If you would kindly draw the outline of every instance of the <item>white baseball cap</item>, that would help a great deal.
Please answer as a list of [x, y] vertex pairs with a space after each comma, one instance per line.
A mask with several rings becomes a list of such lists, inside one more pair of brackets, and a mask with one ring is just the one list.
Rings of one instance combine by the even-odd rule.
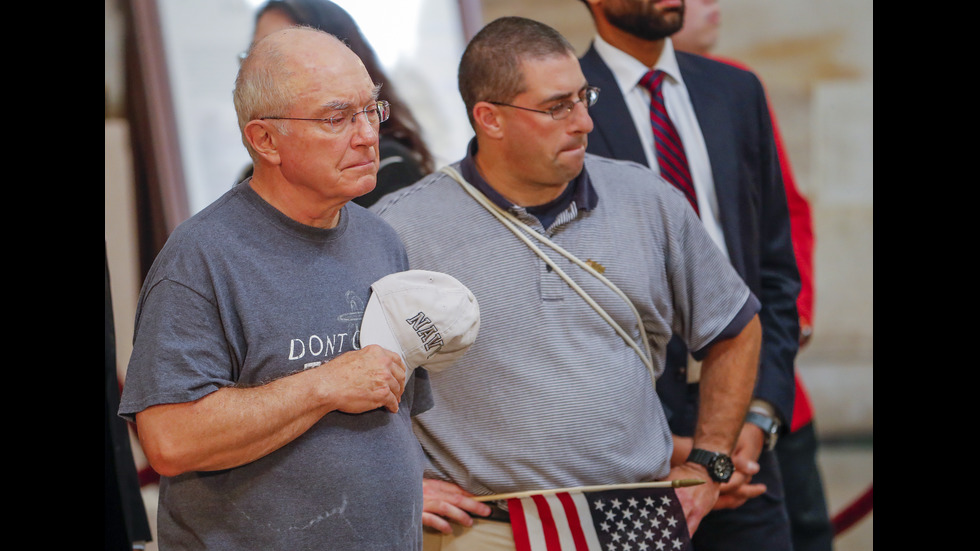
[[480, 324], [479, 307], [476, 299], [467, 287], [454, 278], [444, 273], [421, 270], [410, 270], [389, 275], [371, 284], [372, 294], [365, 309], [360, 329], [360, 347], [375, 344], [400, 354], [408, 371], [420, 366], [437, 373], [449, 367], [464, 354], [476, 338]]

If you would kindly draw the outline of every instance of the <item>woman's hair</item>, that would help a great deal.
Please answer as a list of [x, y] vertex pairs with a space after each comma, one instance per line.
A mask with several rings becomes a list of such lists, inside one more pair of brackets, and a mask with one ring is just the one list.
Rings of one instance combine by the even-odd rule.
[[406, 105], [401, 101], [392, 84], [383, 70], [374, 51], [362, 34], [354, 19], [342, 8], [329, 0], [270, 0], [259, 9], [256, 15], [256, 20], [269, 10], [280, 10], [297, 24], [312, 27], [334, 35], [350, 47], [353, 52], [360, 58], [373, 81], [382, 84], [379, 99], [388, 101], [391, 105], [389, 119], [381, 125], [380, 134], [394, 139], [412, 151], [417, 157], [416, 161], [420, 164], [423, 174], [431, 173], [434, 169], [434, 159], [422, 139], [419, 125]]

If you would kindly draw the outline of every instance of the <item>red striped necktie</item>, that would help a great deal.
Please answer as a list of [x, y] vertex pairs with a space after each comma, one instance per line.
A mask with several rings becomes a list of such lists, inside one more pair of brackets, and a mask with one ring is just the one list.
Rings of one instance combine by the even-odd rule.
[[695, 212], [699, 214], [697, 198], [683, 144], [676, 129], [670, 119], [666, 110], [662, 92], [662, 86], [665, 74], [662, 70], [651, 70], [640, 81], [640, 85], [648, 89], [651, 94], [650, 119], [655, 140], [656, 155], [662, 177], [680, 190], [688, 200]]

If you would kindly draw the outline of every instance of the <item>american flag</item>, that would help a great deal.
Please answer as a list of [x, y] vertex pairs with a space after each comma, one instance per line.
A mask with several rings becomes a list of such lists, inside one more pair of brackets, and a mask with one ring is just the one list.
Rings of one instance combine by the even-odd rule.
[[508, 503], [516, 551], [690, 551], [692, 547], [682, 509], [673, 488], [643, 488], [583, 493], [579, 492], [551, 494], [509, 499]]

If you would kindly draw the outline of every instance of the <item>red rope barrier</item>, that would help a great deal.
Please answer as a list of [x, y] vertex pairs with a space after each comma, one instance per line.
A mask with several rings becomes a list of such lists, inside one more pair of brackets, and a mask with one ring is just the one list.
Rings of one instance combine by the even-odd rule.
[[851, 528], [873, 510], [873, 482], [865, 491], [849, 505], [835, 515], [832, 520], [835, 536], [836, 536]]

